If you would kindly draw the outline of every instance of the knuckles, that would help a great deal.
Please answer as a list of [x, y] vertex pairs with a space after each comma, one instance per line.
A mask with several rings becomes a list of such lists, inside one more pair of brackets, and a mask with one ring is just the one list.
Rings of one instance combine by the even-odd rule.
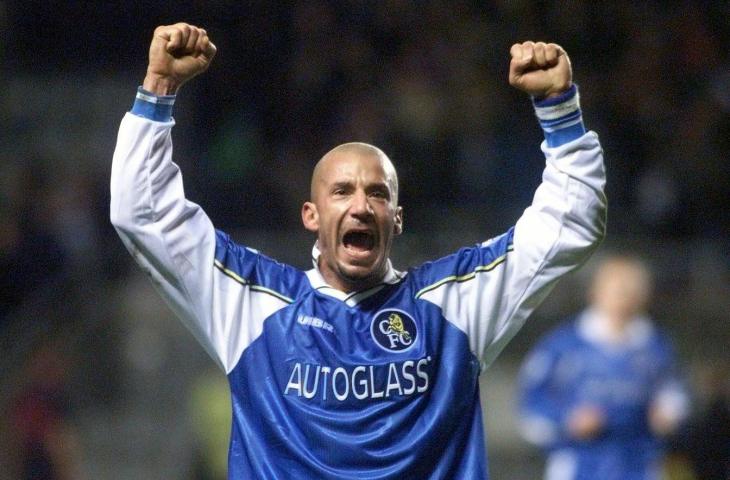
[[173, 34], [178, 32], [187, 38], [190, 34], [194, 31], [200, 35], [207, 35], [207, 33], [204, 29], [182, 22], [171, 25], [161, 25], [156, 27], [154, 31], [155, 35], [169, 34]]
[[536, 52], [544, 53], [549, 56], [559, 56], [563, 51], [562, 47], [555, 43], [526, 41], [515, 43], [511, 46], [510, 51], [513, 58], [523, 59], [535, 57]]

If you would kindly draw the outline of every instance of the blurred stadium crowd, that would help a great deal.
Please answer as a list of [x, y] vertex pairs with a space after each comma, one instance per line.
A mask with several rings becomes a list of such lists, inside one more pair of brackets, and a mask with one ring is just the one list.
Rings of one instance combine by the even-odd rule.
[[[265, 252], [303, 267], [307, 264], [310, 238], [300, 233], [299, 207], [307, 196], [313, 163], [332, 146], [351, 139], [375, 143], [391, 156], [400, 173], [407, 232], [395, 253], [399, 269], [448, 252], [448, 248], [489, 237], [509, 227], [529, 203], [541, 171], [540, 132], [527, 99], [507, 86], [508, 50], [514, 41], [532, 39], [558, 42], [570, 53], [588, 127], [601, 135], [609, 173], [609, 248], [630, 250], [647, 258], [657, 272], [658, 289], [653, 312], [675, 338], [696, 396], [694, 421], [674, 449], [688, 458], [716, 447], [727, 463], [730, 451], [728, 405], [730, 262], [730, 53], [729, 1], [604, 2], [560, 1], [408, 1], [204, 2], [70, 2], [0, 1], [0, 129], [0, 409], [10, 413], [0, 432], [0, 465], [12, 465], [23, 448], [48, 448], [77, 468], [92, 478], [206, 478], [189, 474], [195, 461], [175, 458], [174, 448], [185, 446], [191, 460], [202, 450], [185, 440], [185, 411], [170, 406], [187, 396], [209, 364], [184, 332], [167, 333], [177, 325], [134, 269], [108, 221], [108, 176], [116, 129], [143, 77], [149, 39], [155, 25], [184, 20], [205, 27], [220, 50], [211, 70], [182, 89], [176, 108], [175, 153], [184, 173], [188, 197], [203, 205], [215, 224]], [[505, 355], [505, 369], [519, 360], [539, 332], [583, 303], [581, 276], [576, 275], [553, 297]], [[528, 455], [516, 439], [491, 457], [495, 478], [510, 478], [509, 455]], [[693, 444], [692, 428], [712, 433], [702, 449]], [[156, 463], [157, 473], [140, 474], [129, 465]], [[685, 478], [715, 478], [695, 467]], [[712, 407], [720, 423], [704, 420], [703, 413]], [[142, 453], [141, 446], [156, 445], [155, 453]]]

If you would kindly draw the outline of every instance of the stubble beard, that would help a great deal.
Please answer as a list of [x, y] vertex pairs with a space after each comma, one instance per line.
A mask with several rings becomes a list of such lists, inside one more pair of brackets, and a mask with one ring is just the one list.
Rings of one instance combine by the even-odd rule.
[[374, 286], [382, 282], [386, 273], [384, 260], [375, 264], [372, 268], [362, 273], [348, 272], [345, 267], [338, 265], [336, 271], [341, 280], [346, 284], [351, 287], [353, 291], [360, 291]]

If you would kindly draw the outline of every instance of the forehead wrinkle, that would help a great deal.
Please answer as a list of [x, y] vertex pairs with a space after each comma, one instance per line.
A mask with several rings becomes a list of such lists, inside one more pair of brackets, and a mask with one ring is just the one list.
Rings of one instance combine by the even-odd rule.
[[386, 179], [391, 191], [393, 204], [397, 205], [398, 195], [398, 180], [395, 168], [388, 156], [379, 148], [369, 144], [360, 142], [352, 142], [339, 145], [328, 152], [317, 162], [313, 171], [310, 188], [310, 196], [312, 201], [315, 201], [319, 192], [318, 185], [326, 184], [325, 173], [327, 169], [337, 156], [338, 153], [354, 153], [364, 157], [373, 157], [378, 159]]

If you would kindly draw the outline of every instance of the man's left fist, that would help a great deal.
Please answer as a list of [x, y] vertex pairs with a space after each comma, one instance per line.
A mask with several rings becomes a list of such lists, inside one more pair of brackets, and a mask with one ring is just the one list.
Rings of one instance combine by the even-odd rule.
[[515, 44], [510, 48], [511, 59], [509, 73], [509, 84], [537, 98], [547, 98], [557, 96], [571, 87], [572, 83], [572, 74], [570, 61], [565, 51], [558, 44], [529, 41]]

